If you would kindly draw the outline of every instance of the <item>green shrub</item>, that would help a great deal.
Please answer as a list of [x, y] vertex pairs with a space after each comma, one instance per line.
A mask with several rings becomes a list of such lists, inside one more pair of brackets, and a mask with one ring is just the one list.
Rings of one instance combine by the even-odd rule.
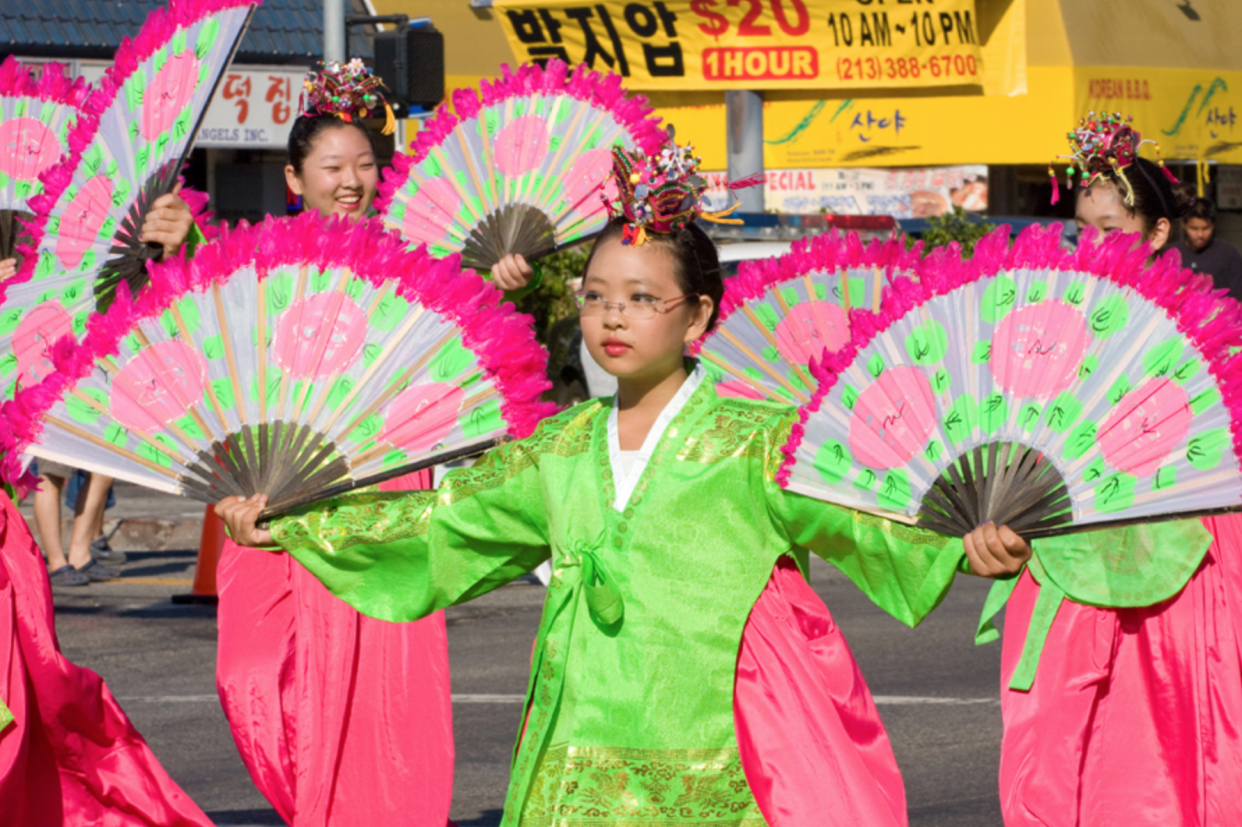
[[561, 249], [538, 260], [538, 265], [542, 271], [542, 279], [539, 286], [521, 299], [518, 303], [518, 309], [533, 316], [535, 320], [535, 332], [540, 342], [547, 345], [547, 338], [553, 326], [560, 320], [577, 315], [578, 309], [569, 283], [582, 276], [589, 248], [584, 244], [574, 247]]
[[992, 223], [971, 220], [969, 214], [959, 206], [954, 206], [952, 211], [926, 219], [928, 227], [921, 235], [925, 253], [937, 247], [946, 246], [955, 240], [961, 247], [963, 257], [970, 257], [973, 253], [976, 243], [995, 227]]

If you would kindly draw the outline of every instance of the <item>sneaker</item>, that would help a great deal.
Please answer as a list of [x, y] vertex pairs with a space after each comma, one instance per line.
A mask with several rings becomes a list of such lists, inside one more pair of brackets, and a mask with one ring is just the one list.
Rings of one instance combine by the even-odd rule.
[[102, 534], [90, 544], [90, 552], [92, 559], [106, 566], [121, 566], [127, 562], [127, 556], [124, 552], [114, 551], [110, 546], [106, 537]]
[[98, 561], [93, 560], [75, 571], [86, 577], [93, 582], [107, 582], [120, 576], [120, 570], [101, 565]]
[[67, 564], [49, 574], [49, 579], [52, 586], [85, 586], [89, 584], [91, 579], [88, 575], [81, 572], [69, 564]]

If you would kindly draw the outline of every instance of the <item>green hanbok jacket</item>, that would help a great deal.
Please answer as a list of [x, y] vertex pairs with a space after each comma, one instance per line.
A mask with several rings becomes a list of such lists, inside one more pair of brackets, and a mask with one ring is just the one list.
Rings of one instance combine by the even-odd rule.
[[534, 653], [524, 719], [505, 807], [503, 825], [635, 823], [763, 825], [740, 764], [732, 704], [738, 651], [747, 618], [782, 555], [791, 554], [805, 572], [808, 550], [837, 566], [878, 604], [903, 623], [915, 625], [943, 599], [963, 558], [962, 542], [783, 491], [774, 481], [796, 411], [774, 403], [718, 398], [697, 369], [659, 419], [627, 476], [620, 469], [614, 400], [591, 400], [544, 421], [533, 436], [493, 450], [471, 468], [451, 472], [437, 491], [359, 494], [297, 512], [272, 523], [273, 538], [336, 594], [365, 614], [392, 621], [410, 621], [501, 587], [551, 558], [554, 568]]

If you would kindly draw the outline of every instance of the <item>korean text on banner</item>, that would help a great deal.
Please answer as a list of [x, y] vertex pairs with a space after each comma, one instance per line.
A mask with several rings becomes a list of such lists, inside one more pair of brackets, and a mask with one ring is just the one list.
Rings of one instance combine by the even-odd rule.
[[641, 90], [765, 89], [863, 89], [978, 85], [983, 78], [975, 0], [946, 0], [885, 3], [881, 0], [611, 0], [595, 3], [540, 0], [499, 0], [495, 9], [518, 61], [542, 61], [556, 57], [574, 66], [579, 63], [623, 75], [629, 88]]

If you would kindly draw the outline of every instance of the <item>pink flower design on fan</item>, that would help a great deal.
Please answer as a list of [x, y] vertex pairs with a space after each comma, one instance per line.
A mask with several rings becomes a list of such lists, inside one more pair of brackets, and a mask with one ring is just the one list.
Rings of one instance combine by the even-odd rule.
[[762, 400], [766, 398], [764, 395], [746, 383], [740, 380], [725, 382], [716, 385], [715, 390], [718, 396], [724, 398], [733, 398], [757, 400]]
[[279, 365], [297, 378], [316, 378], [340, 373], [349, 367], [359, 356], [365, 343], [367, 314], [344, 293], [331, 292], [318, 294], [293, 302], [277, 322], [276, 358]]
[[850, 451], [858, 461], [872, 469], [889, 469], [903, 464], [922, 448], [936, 424], [933, 389], [925, 374], [916, 367], [897, 367], [884, 371], [875, 382], [862, 391], [855, 403], [849, 429]]
[[57, 161], [63, 149], [54, 133], [39, 120], [31, 117], [24, 117], [0, 123], [0, 171], [17, 181], [33, 181], [38, 179], [39, 175]]
[[447, 228], [453, 221], [461, 206], [461, 200], [455, 189], [449, 181], [443, 178], [435, 178], [421, 185], [414, 197], [410, 199], [406, 206], [402, 227], [402, 232], [405, 237], [416, 242], [432, 244], [442, 240]]
[[464, 395], [462, 389], [447, 383], [431, 383], [408, 387], [395, 397], [388, 407], [384, 417], [384, 424], [379, 435], [380, 439], [406, 451], [417, 453], [429, 449], [439, 442], [453, 430]]
[[141, 133], [146, 140], [154, 142], [159, 136], [171, 127], [177, 117], [193, 97], [199, 78], [200, 64], [193, 53], [187, 51], [168, 59], [144, 92], [140, 126]]
[[84, 253], [95, 241], [112, 205], [113, 184], [105, 175], [99, 175], [87, 181], [65, 209], [60, 221], [55, 253], [64, 269], [74, 269], [81, 263]]
[[130, 430], [146, 433], [163, 429], [167, 424], [183, 417], [192, 406], [201, 402], [206, 384], [207, 365], [204, 357], [188, 344], [179, 340], [154, 343], [141, 351], [113, 377], [110, 401], [112, 413], [118, 423]]
[[61, 337], [72, 333], [72, 319], [58, 301], [53, 300], [45, 302], [26, 313], [14, 331], [11, 342], [16, 357], [19, 380], [23, 386], [29, 386], [43, 380], [55, 370], [51, 357], [51, 348]]
[[565, 179], [565, 187], [569, 205], [580, 215], [592, 215], [605, 209], [600, 197], [601, 187], [606, 198], [611, 202], [617, 199], [616, 184], [608, 177], [612, 167], [612, 158], [610, 149], [600, 149], [586, 151], [574, 161]]
[[1114, 467], [1137, 476], [1146, 476], [1155, 472], [1166, 458], [1186, 438], [1193, 417], [1187, 393], [1182, 387], [1167, 379], [1152, 379], [1126, 394], [1105, 420], [1098, 434], [1098, 442], [1105, 459]]
[[536, 115], [525, 115], [515, 119], [503, 129], [496, 138], [495, 151], [496, 165], [504, 175], [512, 177], [520, 176], [538, 167], [548, 152], [550, 145], [550, 134], [546, 120]]
[[1019, 397], [1048, 398], [1064, 390], [1074, 381], [1086, 350], [1088, 329], [1086, 319], [1078, 309], [1064, 301], [1057, 300], [1018, 308], [1004, 317], [996, 329], [992, 342], [989, 366], [993, 377], [1000, 386]]
[[848, 316], [842, 307], [825, 301], [810, 301], [791, 307], [789, 315], [776, 326], [775, 334], [781, 354], [790, 362], [796, 364], [808, 364], [812, 358], [820, 361], [826, 351], [835, 353], [851, 340]]

